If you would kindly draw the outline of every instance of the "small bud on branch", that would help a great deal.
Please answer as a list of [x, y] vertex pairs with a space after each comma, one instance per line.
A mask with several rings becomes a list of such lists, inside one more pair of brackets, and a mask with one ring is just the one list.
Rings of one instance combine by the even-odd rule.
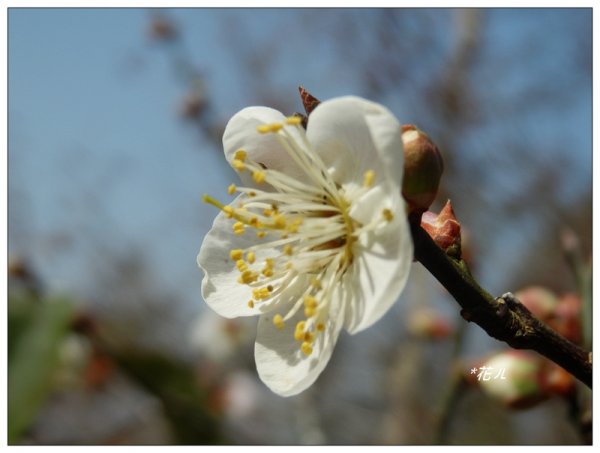
[[461, 256], [461, 225], [457, 220], [449, 199], [446, 204], [439, 214], [428, 211], [423, 214], [421, 218], [421, 226], [441, 249], [449, 255], [458, 258]]
[[402, 193], [409, 206], [409, 211], [419, 213], [427, 210], [436, 197], [443, 170], [443, 161], [439, 150], [427, 134], [412, 125], [401, 126], [404, 151], [404, 175], [402, 189]]

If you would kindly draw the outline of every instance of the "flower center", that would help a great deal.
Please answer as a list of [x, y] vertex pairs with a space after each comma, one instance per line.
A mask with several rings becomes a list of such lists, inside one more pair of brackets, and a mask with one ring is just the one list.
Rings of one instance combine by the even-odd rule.
[[[267, 190], [229, 185], [229, 195], [239, 192], [241, 196], [237, 198], [237, 206], [223, 204], [208, 195], [204, 195], [204, 201], [221, 209], [232, 221], [233, 234], [237, 235], [250, 234], [246, 230], [255, 230], [256, 242], [250, 248], [230, 250], [230, 256], [239, 272], [238, 283], [249, 286], [248, 306], [261, 312], [286, 310], [285, 314], [276, 313], [272, 319], [275, 328], [284, 329], [287, 322], [303, 308], [304, 318], [296, 323], [293, 335], [300, 344], [300, 350], [306, 355], [312, 354], [315, 341], [328, 326], [330, 305], [333, 292], [354, 259], [354, 245], [360, 234], [392, 219], [392, 212], [385, 208], [381, 216], [364, 226], [350, 216], [353, 201], [373, 187], [375, 176], [374, 170], [365, 171], [362, 186], [347, 188], [340, 186], [333, 181], [326, 166], [307, 140], [300, 126], [300, 118], [290, 117], [283, 123], [267, 124], [257, 127], [257, 133], [273, 133], [284, 150], [306, 175], [306, 179], [302, 181], [250, 159], [245, 151], [240, 149], [235, 154], [231, 165], [240, 172], [249, 172], [258, 186], [265, 185]], [[299, 140], [290, 132], [297, 128]]]

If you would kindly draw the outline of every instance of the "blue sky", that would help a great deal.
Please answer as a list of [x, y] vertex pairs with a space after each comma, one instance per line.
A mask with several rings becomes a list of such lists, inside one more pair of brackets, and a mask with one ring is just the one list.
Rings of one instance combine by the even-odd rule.
[[[194, 262], [198, 248], [216, 212], [200, 202], [205, 191], [221, 198], [234, 175], [223, 165], [221, 153], [177, 117], [178, 101], [185, 90], [173, 73], [166, 53], [146, 35], [150, 14], [144, 9], [9, 9], [9, 227], [9, 252], [29, 255], [52, 288], [85, 292], [97, 269], [106, 265], [100, 249], [89, 244], [103, 243], [112, 250], [143, 249], [148, 264], [161, 284], [178, 292], [184, 300], [198, 305], [201, 275]], [[246, 81], [227, 36], [235, 32], [247, 33], [247, 48], [241, 51], [269, 55], [271, 43], [290, 49], [275, 63], [277, 94], [285, 90], [293, 100], [300, 83], [327, 97], [353, 93], [362, 95], [360, 82], [335, 56], [336, 48], [324, 21], [309, 38], [320, 45], [306, 49], [299, 37], [289, 33], [288, 25], [300, 16], [298, 10], [243, 10], [198, 9], [169, 11], [185, 32], [184, 46], [197, 64], [203, 67], [219, 117], [224, 120], [256, 99], [246, 89]], [[527, 44], [529, 34], [549, 23], [537, 20], [541, 17], [556, 25], [548, 36], [547, 56], [525, 70], [541, 78], [557, 69], [552, 66], [573, 50], [561, 39], [563, 16], [555, 11], [497, 10], [486, 23], [489, 49], [502, 57]], [[530, 131], [536, 140], [555, 140], [546, 131], [560, 124], [573, 147], [570, 171], [579, 179], [563, 189], [565, 199], [576, 197], [591, 183], [591, 124], [589, 117], [592, 100], [580, 95], [560, 118], [552, 108], [531, 118]], [[524, 79], [518, 75], [501, 79], [498, 73], [477, 74], [480, 83], [495, 83], [494, 90], [517, 91]], [[401, 118], [411, 117], [411, 106], [391, 97], [389, 107]], [[346, 15], [326, 10], [322, 14], [326, 20], [346, 20]], [[475, 141], [472, 153], [492, 152], [476, 144], [481, 137], [465, 137], [466, 143]], [[369, 31], [348, 19], [349, 30]], [[490, 137], [503, 133], [502, 125], [487, 132]], [[440, 18], [448, 17], [449, 11], [440, 11]], [[573, 17], [586, 12], [569, 12]], [[451, 34], [442, 28], [436, 33]], [[297, 99], [291, 105], [301, 108]]]

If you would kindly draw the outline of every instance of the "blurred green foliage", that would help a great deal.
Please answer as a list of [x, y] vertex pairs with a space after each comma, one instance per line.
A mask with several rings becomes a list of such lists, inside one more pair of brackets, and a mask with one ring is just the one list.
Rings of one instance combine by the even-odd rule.
[[133, 378], [150, 393], [160, 399], [166, 416], [170, 423], [175, 443], [182, 445], [218, 444], [225, 443], [218, 428], [218, 419], [216, 415], [210, 412], [209, 391], [198, 386], [198, 381], [193, 369], [186, 364], [177, 362], [159, 353], [143, 352], [130, 350], [113, 355], [119, 365], [129, 376]]
[[67, 299], [61, 298], [42, 300], [36, 298], [35, 294], [22, 293], [9, 297], [8, 318], [8, 349], [9, 353], [8, 368], [8, 444], [15, 444], [19, 441], [33, 421], [39, 409], [52, 389], [52, 377], [59, 363], [59, 347], [69, 330], [73, 314], [73, 306]]

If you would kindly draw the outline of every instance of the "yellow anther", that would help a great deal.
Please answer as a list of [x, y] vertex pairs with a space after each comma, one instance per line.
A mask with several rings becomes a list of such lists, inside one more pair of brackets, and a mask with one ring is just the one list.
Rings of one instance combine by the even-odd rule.
[[280, 314], [276, 314], [273, 318], [273, 322], [275, 326], [279, 329], [283, 329], [285, 326], [285, 324], [281, 315]]
[[271, 128], [270, 125], [266, 124], [261, 125], [257, 126], [256, 131], [262, 134], [263, 134], [271, 132]]
[[297, 341], [304, 341], [304, 334], [303, 330], [300, 330], [296, 329], [296, 330], [294, 333], [294, 339]]
[[303, 342], [301, 346], [301, 350], [304, 354], [308, 356], [309, 355], [313, 352], [313, 349], [310, 343], [306, 342]]
[[266, 258], [265, 261], [265, 265], [269, 268], [273, 268], [275, 263], [273, 258]]
[[266, 173], [263, 171], [257, 170], [253, 172], [252, 176], [254, 181], [259, 184], [264, 182], [266, 177]]
[[305, 333], [305, 321], [299, 321], [296, 326], [294, 336], [295, 340], [300, 341], [304, 341]]
[[270, 292], [272, 292], [274, 289], [275, 288], [271, 285], [269, 285], [265, 288]]
[[308, 318], [312, 317], [316, 315], [316, 308], [310, 307], [306, 307], [304, 311], [305, 316]]
[[258, 238], [264, 238], [266, 234], [266, 232], [264, 231], [258, 231], [256, 234]]
[[317, 323], [316, 327], [317, 331], [321, 332], [324, 331], [325, 327], [324, 323], [320, 322], [318, 323]]
[[385, 208], [384, 210], [383, 208], [382, 214], [385, 220], [389, 221], [388, 222], [392, 221], [394, 216], [393, 215], [392, 211], [389, 209]]
[[298, 116], [290, 116], [292, 117], [287, 117], [285, 121], [287, 125], [298, 125], [302, 122], [302, 118]]
[[247, 152], [245, 150], [241, 149], [240, 149], [236, 151], [234, 155], [234, 159], [244, 162], [245, 161], [247, 156]]
[[363, 186], [367, 187], [371, 187], [373, 185], [375, 177], [375, 172], [372, 170], [368, 170], [364, 173]]
[[304, 303], [305, 307], [310, 308], [316, 308], [318, 304], [317, 305], [317, 301], [313, 296], [309, 295], [306, 295], [304, 298]]
[[247, 263], [253, 264], [255, 261], [256, 257], [254, 252], [252, 251], [251, 251], [247, 253], [246, 260], [249, 262]]
[[236, 261], [241, 259], [243, 255], [244, 251], [241, 249], [232, 249], [230, 252], [230, 257], [231, 259]]
[[292, 221], [290, 226], [286, 229], [291, 233], [296, 233], [298, 230], [299, 226], [303, 223], [303, 219], [301, 217], [297, 217]]
[[228, 193], [229, 195], [233, 195], [235, 193], [236, 189], [236, 188], [235, 184], [231, 184], [228, 188]]
[[243, 223], [238, 221], [239, 222], [234, 223], [233, 228], [233, 230], [234, 234], [239, 235], [243, 234], [245, 230], [245, 227]]
[[248, 196], [250, 197], [254, 197], [256, 196], [256, 192], [252, 191], [250, 191], [249, 193], [248, 191]]
[[272, 268], [266, 268], [262, 270], [262, 274], [266, 277], [270, 277], [273, 276], [274, 272], [273, 272]]
[[276, 214], [274, 218], [274, 226], [277, 228], [285, 228], [286, 224], [286, 217], [280, 214]]
[[253, 300], [249, 300], [247, 304], [249, 308], [254, 308], [255, 305]]
[[267, 287], [262, 287], [264, 288], [256, 288], [252, 290], [252, 294], [254, 299], [259, 300], [266, 299], [270, 297], [270, 292]]
[[273, 210], [269, 209], [270, 208], [265, 208], [263, 211], [263, 215], [267, 217], [271, 217], [269, 216], [273, 215]]
[[245, 272], [244, 270], [238, 279], [238, 282], [245, 284], [248, 284], [253, 282], [257, 280], [258, 279], [258, 275], [257, 273], [250, 270], [246, 270]]
[[288, 256], [292, 256], [293, 254], [293, 248], [291, 245], [287, 244], [283, 249], [283, 253]]
[[269, 125], [270, 131], [271, 132], [276, 133], [283, 128], [283, 124], [281, 123], [273, 123]]
[[322, 288], [322, 284], [321, 284], [320, 280], [314, 277], [311, 280], [311, 284], [315, 289], [319, 290]]
[[307, 331], [306, 333], [305, 331], [304, 339], [305, 341], [312, 344], [313, 343], [315, 338], [313, 333]]
[[223, 211], [228, 218], [229, 218], [233, 217], [234, 211], [232, 207], [230, 206], [224, 206], [223, 209]]
[[266, 277], [271, 277], [273, 274], [273, 265], [269, 266], [268, 261], [267, 264], [264, 269], [263, 267], [262, 274]]
[[246, 271], [248, 268], [247, 264], [241, 259], [240, 259], [236, 261], [236, 266], [239, 271], [242, 272]]
[[272, 209], [275, 214], [279, 213], [278, 212], [278, 206], [274, 203], [272, 203], [271, 206]]
[[223, 210], [225, 206], [220, 202], [217, 200], [206, 194], [204, 194], [202, 198], [204, 202], [212, 205], [219, 209]]
[[239, 171], [244, 171], [246, 168], [246, 166], [242, 160], [237, 159], [233, 159], [231, 163], [231, 164], [234, 168], [235, 169]]

